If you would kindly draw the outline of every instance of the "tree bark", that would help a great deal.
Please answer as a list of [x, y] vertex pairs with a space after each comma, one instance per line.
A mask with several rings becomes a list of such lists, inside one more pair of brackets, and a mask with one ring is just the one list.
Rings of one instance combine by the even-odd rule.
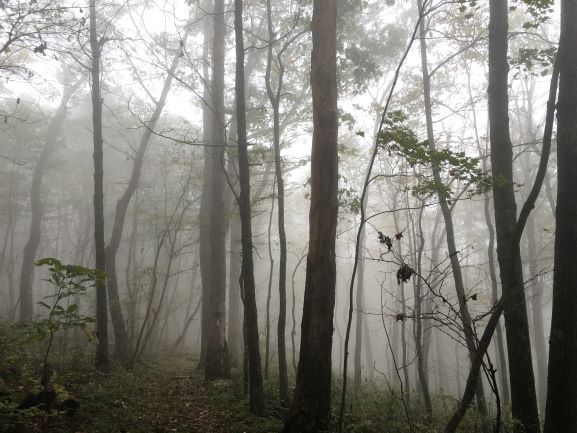
[[[495, 262], [495, 230], [492, 219], [490, 206], [491, 200], [488, 192], [486, 190], [483, 195], [484, 201], [484, 215], [489, 237], [487, 252], [489, 272], [491, 284], [491, 295], [493, 303], [497, 303], [499, 296], [497, 273]], [[501, 387], [501, 396], [504, 406], [508, 407], [510, 403], [509, 376], [506, 358], [506, 348], [504, 342], [501, 324], [498, 324], [496, 328], [497, 338], [496, 347], [498, 362], [498, 369]], [[488, 155], [483, 155], [479, 133], [478, 126], [475, 103], [471, 89], [471, 76], [469, 68], [467, 68], [468, 88], [469, 101], [471, 105], [475, 135], [478, 150], [482, 163], [482, 167], [485, 174], [489, 171], [487, 165]], [[487, 146], [486, 142], [485, 151]]]
[[288, 401], [288, 372], [287, 368], [285, 334], [286, 324], [286, 288], [287, 266], [287, 246], [285, 224], [284, 180], [283, 176], [280, 143], [280, 102], [283, 85], [284, 67], [280, 54], [277, 60], [279, 69], [276, 89], [272, 90], [271, 75], [273, 51], [273, 44], [275, 33], [273, 26], [271, 0], [267, 0], [267, 19], [269, 38], [269, 46], [267, 56], [267, 65], [265, 78], [267, 94], [273, 110], [273, 140], [278, 210], [278, 228], [280, 255], [279, 260], [279, 313], [277, 329], [277, 338], [279, 373], [279, 392], [281, 401]]
[[50, 157], [55, 149], [66, 115], [68, 103], [72, 94], [73, 90], [69, 85], [64, 85], [62, 100], [60, 105], [51, 121], [46, 134], [46, 141], [34, 169], [31, 187], [30, 201], [32, 213], [28, 240], [24, 248], [20, 277], [20, 320], [31, 320], [33, 315], [33, 286], [36, 254], [40, 243], [42, 230], [42, 221], [44, 210], [42, 200], [42, 182], [48, 166]]
[[250, 412], [257, 415], [262, 415], [264, 411], [263, 383], [259, 343], [258, 320], [256, 301], [253, 258], [252, 225], [252, 219], [250, 195], [250, 179], [246, 122], [244, 63], [243, 0], [235, 0], [235, 17], [234, 21], [236, 48], [236, 73], [235, 77], [236, 91], [237, 140], [238, 146], [240, 192], [239, 201], [239, 208], [241, 223], [242, 261], [241, 268], [244, 296], [244, 319], [246, 326], [246, 338], [249, 362], [249, 390]]
[[517, 209], [514, 188], [513, 165], [513, 153], [509, 130], [508, 97], [508, 63], [507, 59], [508, 45], [508, 11], [507, 0], [490, 0], [489, 47], [489, 114], [493, 184], [493, 192], [495, 207], [495, 224], [497, 239], [497, 250], [503, 294], [505, 301], [504, 311], [508, 351], [511, 393], [512, 415], [518, 422], [514, 431], [528, 433], [536, 433], [540, 431], [528, 325], [519, 242], [514, 242], [517, 223]]
[[[467, 303], [461, 267], [456, 246], [453, 222], [450, 208], [446, 197], [442, 191], [438, 191], [437, 195], [445, 224], [447, 245], [459, 306], [459, 311], [470, 361], [472, 363], [477, 349], [474, 330]], [[424, 21], [420, 20], [420, 37], [425, 113], [427, 128], [427, 137], [430, 150], [436, 150], [433, 126], [430, 81], [427, 58], [426, 33]], [[476, 393], [478, 409], [482, 417], [487, 419], [488, 413], [482, 380], [476, 380]], [[433, 178], [437, 184], [441, 185], [440, 169], [432, 163]], [[486, 420], [482, 424], [483, 432], [488, 433], [490, 429]], [[420, 15], [423, 15], [422, 0], [417, 0]]]
[[211, 192], [211, 187], [213, 174], [211, 170], [211, 154], [215, 151], [211, 149], [212, 143], [212, 99], [210, 85], [210, 75], [209, 70], [211, 65], [210, 54], [210, 42], [212, 38], [213, 28], [211, 16], [212, 9], [208, 0], [203, 5], [207, 13], [203, 23], [203, 91], [202, 104], [204, 157], [203, 180], [199, 213], [199, 224], [200, 228], [199, 239], [199, 260], [202, 288], [201, 322], [200, 339], [200, 358], [198, 366], [198, 370], [204, 370], [206, 357], [206, 347], [208, 339], [209, 298], [211, 265], [209, 228], [210, 222]]
[[[353, 389], [357, 395], [362, 385], [361, 364], [361, 355], [363, 332], [364, 295], [363, 291], [364, 287], [364, 260], [361, 258], [358, 265], [357, 284], [357, 290], [355, 302], [356, 307], [355, 328], [354, 368]], [[360, 239], [360, 248], [362, 252], [365, 247], [365, 241], [366, 237], [365, 232], [363, 228]]]
[[577, 267], [577, 252], [575, 248], [577, 244], [577, 203], [575, 196], [577, 189], [577, 113], [577, 51], [574, 44], [577, 39], [577, 4], [568, 0], [561, 0], [561, 32], [558, 55], [559, 63], [559, 97], [557, 107], [557, 195], [552, 317], [550, 337], [548, 387], [544, 433], [573, 433], [577, 432], [577, 345]]
[[[89, 6], [91, 62], [93, 126], [94, 162], [94, 194], [93, 198], [94, 210], [95, 268], [102, 273], [106, 273], [106, 262], [104, 232], [104, 202], [103, 179], [104, 174], [103, 159], [102, 110], [102, 104], [100, 74], [100, 68], [102, 41], [98, 39], [96, 24], [96, 0], [90, 0]], [[98, 278], [96, 284], [96, 319], [97, 343], [95, 361], [96, 369], [107, 370], [109, 366], [108, 341], [108, 313], [106, 279]]]
[[337, 192], [338, 186], [338, 157], [337, 146], [338, 128], [337, 105], [336, 50], [336, 30], [337, 0], [315, 0], [313, 4], [312, 33], [313, 48], [311, 59], [311, 82], [313, 105], [313, 136], [311, 166], [311, 204], [309, 218], [309, 242], [301, 334], [301, 344], [296, 386], [291, 411], [283, 429], [284, 433], [303, 432], [319, 432], [328, 427], [330, 419], [331, 387], [331, 361], [336, 272], [335, 253], [335, 243], [338, 208]]
[[201, 208], [203, 230], [208, 232], [201, 236], [201, 266], [203, 285], [203, 318], [205, 329], [204, 336], [204, 363], [205, 379], [210, 380], [230, 377], [226, 336], [226, 259], [225, 255], [226, 225], [224, 194], [225, 190], [224, 153], [226, 145], [224, 115], [224, 68], [226, 25], [224, 11], [224, 0], [215, 0], [212, 16], [213, 29], [212, 48], [213, 73], [210, 94], [211, 142], [205, 145], [205, 182], [209, 183], [204, 187]]
[[238, 366], [242, 366], [243, 352], [242, 310], [241, 289], [239, 283], [241, 275], [241, 228], [240, 217], [234, 209], [230, 219], [230, 249], [229, 272], [228, 284], [229, 288], [228, 319], [228, 328], [227, 339], [231, 365]]
[[[122, 238], [127, 211], [133, 196], [138, 187], [144, 162], [145, 155], [168, 96], [172, 82], [182, 54], [180, 50], [175, 55], [165, 78], [159, 99], [156, 101], [153, 113], [146, 123], [146, 127], [140, 141], [134, 160], [130, 179], [126, 189], [116, 204], [116, 209], [111, 236], [106, 248], [107, 264], [107, 276], [110, 313], [115, 337], [115, 356], [121, 360], [126, 360], [128, 356], [128, 341], [126, 327], [122, 311], [118, 289], [118, 280], [116, 266], [116, 257]], [[187, 44], [188, 30], [183, 34], [182, 45]]]

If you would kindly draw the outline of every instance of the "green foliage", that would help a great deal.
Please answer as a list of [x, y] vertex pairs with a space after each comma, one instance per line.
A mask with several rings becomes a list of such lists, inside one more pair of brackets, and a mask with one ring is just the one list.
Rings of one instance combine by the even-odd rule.
[[531, 19], [525, 22], [522, 27], [526, 30], [531, 29], [536, 29], [543, 24], [548, 21], [553, 10], [554, 0], [514, 0], [509, 8], [512, 12], [522, 5]]
[[345, 176], [339, 174], [339, 181], [338, 196], [339, 208], [348, 210], [351, 214], [359, 214], [361, 209], [361, 202], [360, 197], [358, 193]]
[[[462, 182], [473, 187], [470, 191], [470, 195], [480, 193], [490, 188], [491, 178], [483, 172], [479, 166], [479, 159], [475, 157], [469, 157], [463, 152], [456, 152], [449, 149], [436, 150], [429, 146], [428, 140], [419, 141], [414, 131], [405, 125], [407, 118], [401, 111], [390, 112], [384, 122], [385, 127], [377, 138], [380, 146], [391, 154], [395, 154], [405, 159], [410, 167], [434, 167], [438, 169], [443, 177]], [[450, 183], [443, 183], [430, 178], [422, 178], [417, 186], [412, 188], [413, 194], [417, 196], [426, 196], [438, 192], [450, 200], [453, 192]]]
[[549, 74], [555, 59], [557, 51], [556, 46], [543, 49], [535, 48], [523, 48], [519, 49], [517, 56], [509, 58], [509, 60], [511, 67], [519, 71], [514, 74], [514, 78], [517, 78], [520, 74], [520, 72], [530, 73], [536, 76], [545, 76]]
[[[65, 265], [55, 258], [44, 258], [36, 262], [36, 266], [48, 266], [49, 277], [44, 279], [54, 287], [54, 294], [46, 296], [39, 304], [44, 312], [37, 320], [2, 326], [0, 330], [0, 401], [0, 416], [7, 431], [20, 425], [33, 424], [41, 419], [43, 423], [56, 419], [63, 414], [59, 411], [49, 411], [70, 397], [65, 388], [54, 381], [53, 373], [48, 364], [55, 336], [59, 333], [71, 329], [81, 329], [91, 340], [94, 336], [88, 325], [94, 322], [92, 318], [79, 314], [77, 304], [72, 301], [86, 292], [87, 287], [93, 286], [105, 276], [98, 271], [75, 265]], [[53, 395], [43, 408], [34, 406], [21, 408], [19, 403], [27, 396], [39, 396], [41, 393]], [[41, 350], [34, 351], [35, 346]], [[38, 388], [38, 381], [42, 386]]]
[[78, 304], [68, 302], [65, 306], [64, 302], [86, 293], [87, 286], [92, 288], [98, 282], [105, 278], [104, 272], [75, 265], [64, 265], [56, 258], [43, 258], [36, 262], [36, 266], [48, 266], [49, 277], [45, 280], [56, 288], [55, 293], [47, 296], [39, 304], [47, 313], [47, 317], [33, 322], [33, 326], [36, 332], [30, 336], [32, 340], [36, 339], [40, 340], [52, 336], [57, 332], [73, 328], [81, 329], [91, 340], [95, 336], [87, 326], [95, 322], [93, 318], [78, 314]]

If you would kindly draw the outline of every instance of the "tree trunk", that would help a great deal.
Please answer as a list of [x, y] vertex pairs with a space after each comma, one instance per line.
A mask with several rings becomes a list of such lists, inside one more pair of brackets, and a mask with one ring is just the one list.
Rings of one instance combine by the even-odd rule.
[[204, 158], [203, 181], [199, 214], [199, 224], [200, 228], [199, 239], [199, 260], [202, 288], [202, 299], [200, 341], [200, 358], [198, 366], [199, 370], [204, 370], [206, 357], [206, 347], [208, 339], [209, 307], [209, 293], [211, 289], [210, 277], [211, 271], [211, 247], [209, 234], [212, 180], [214, 175], [211, 169], [211, 155], [215, 152], [212, 141], [212, 99], [210, 85], [210, 43], [213, 31], [212, 20], [210, 16], [212, 11], [208, 0], [203, 5], [207, 13], [203, 23], [203, 92], [202, 103]]
[[[165, 78], [159, 99], [155, 104], [154, 112], [146, 123], [146, 127], [142, 136], [135, 156], [130, 179], [126, 189], [121, 197], [117, 202], [111, 237], [106, 248], [108, 293], [111, 317], [115, 336], [115, 355], [121, 360], [126, 360], [128, 355], [128, 343], [126, 327], [122, 311], [118, 289], [118, 280], [116, 266], [116, 256], [122, 239], [127, 210], [139, 183], [146, 153], [154, 131], [162, 113], [182, 52], [178, 51], [175, 55]], [[188, 30], [183, 34], [182, 45], [187, 44]]]
[[[489, 240], [487, 248], [487, 252], [489, 271], [491, 283], [491, 295], [493, 303], [497, 302], [499, 298], [499, 294], [496, 268], [495, 263], [495, 230], [491, 216], [490, 205], [490, 198], [489, 193], [485, 191], [483, 195], [484, 201], [484, 215], [489, 235]], [[498, 362], [498, 369], [501, 387], [501, 398], [504, 406], [508, 407], [510, 403], [509, 376], [506, 358], [506, 352], [501, 325], [499, 323], [496, 328], [497, 338], [496, 347]], [[472, 109], [473, 123], [478, 151], [482, 162], [482, 167], [485, 174], [489, 171], [487, 165], [487, 157], [484, 157], [482, 152], [475, 105], [475, 101], [471, 89], [471, 77], [470, 70], [467, 68], [468, 88], [468, 93], [469, 99]], [[485, 151], [487, 146], [486, 142]]]
[[267, 293], [265, 318], [266, 323], [265, 336], [265, 365], [264, 369], [265, 379], [267, 382], [269, 379], [269, 370], [270, 348], [270, 308], [272, 293], [272, 285], [274, 273], [274, 259], [272, 249], [272, 224], [275, 206], [274, 191], [276, 187], [276, 176], [273, 182], [273, 198], [271, 202], [268, 225], [267, 236], [267, 244], [269, 256], [269, 269]]
[[73, 90], [69, 85], [64, 85], [62, 100], [60, 105], [51, 121], [46, 134], [46, 141], [33, 171], [30, 200], [32, 216], [30, 225], [29, 238], [24, 248], [23, 255], [20, 278], [20, 320], [31, 320], [33, 315], [33, 285], [36, 255], [41, 238], [42, 228], [42, 220], [44, 211], [42, 200], [42, 181], [47, 169], [50, 157], [55, 149], [66, 115], [67, 107], [69, 101]]
[[544, 433], [573, 433], [577, 432], [577, 349], [577, 267], [577, 252], [575, 248], [577, 244], [577, 203], [575, 196], [577, 189], [577, 113], [577, 51], [574, 44], [577, 39], [577, 4], [568, 0], [561, 0], [561, 32], [558, 55], [559, 63], [559, 97], [557, 107], [557, 197], [552, 318], [550, 335], [549, 368], [545, 426]]
[[[442, 191], [438, 191], [437, 195], [445, 224], [448, 251], [459, 305], [459, 311], [471, 364], [476, 353], [476, 344], [472, 321], [468, 308], [461, 267], [456, 246], [451, 210], [446, 197]], [[423, 19], [420, 24], [420, 36], [425, 113], [427, 128], [427, 136], [430, 149], [435, 150], [435, 142], [433, 126], [430, 84], [430, 77], [428, 69], [426, 38], [426, 31]], [[479, 413], [486, 419], [488, 415], [482, 380], [477, 380], [476, 394]], [[442, 181], [439, 168], [433, 163], [432, 169], [435, 182], [440, 185]], [[490, 431], [488, 423], [483, 421], [482, 427], [485, 433]], [[421, 0], [417, 0], [419, 10], [421, 17], [423, 13]]]
[[226, 225], [224, 195], [225, 188], [224, 153], [226, 147], [224, 116], [224, 64], [226, 27], [224, 11], [224, 0], [215, 0], [213, 15], [213, 28], [212, 49], [213, 73], [210, 94], [210, 101], [211, 141], [205, 145], [205, 181], [201, 206], [201, 230], [206, 231], [201, 236], [201, 268], [203, 284], [203, 320], [204, 324], [203, 341], [205, 379], [210, 380], [229, 377], [229, 366], [226, 339], [226, 262], [225, 251]]
[[288, 401], [288, 378], [285, 337], [286, 321], [286, 287], [287, 265], [287, 246], [285, 224], [284, 182], [280, 146], [280, 100], [282, 95], [284, 68], [280, 55], [278, 59], [278, 81], [274, 90], [271, 84], [271, 76], [273, 49], [273, 43], [275, 36], [273, 25], [271, 0], [267, 0], [267, 18], [269, 37], [269, 45], [267, 57], [267, 65], [265, 78], [268, 97], [273, 110], [273, 139], [278, 209], [278, 228], [280, 255], [279, 260], [279, 314], [277, 330], [277, 338], [279, 373], [279, 392], [281, 401]]
[[[100, 68], [102, 41], [98, 39], [96, 24], [96, 0], [90, 0], [89, 6], [90, 18], [91, 75], [92, 81], [93, 136], [94, 148], [94, 194], [93, 199], [95, 216], [94, 221], [95, 256], [95, 268], [102, 273], [106, 272], [106, 264], [104, 230], [104, 202], [103, 179], [104, 174], [103, 163], [102, 109], [102, 103], [100, 81]], [[106, 279], [98, 278], [96, 284], [96, 324], [97, 342], [95, 364], [97, 369], [106, 370], [109, 365], [108, 342], [108, 313]]]
[[[354, 374], [353, 389], [357, 395], [362, 385], [361, 364], [361, 355], [363, 332], [363, 306], [364, 296], [363, 292], [364, 284], [364, 261], [361, 256], [358, 267], [357, 282], [357, 290], [355, 302], [356, 307], [355, 328], [354, 368]], [[360, 239], [360, 247], [361, 251], [364, 251], [366, 237], [364, 228], [363, 228]]]
[[[414, 289], [414, 303], [415, 323], [414, 330], [415, 348], [417, 359], [417, 372], [422, 394], [424, 404], [430, 421], [432, 417], [432, 404], [429, 389], [429, 383], [428, 372], [426, 366], [427, 363], [426, 356], [427, 351], [424, 346], [423, 326], [422, 309], [423, 304], [422, 287], [422, 280], [418, 277]], [[417, 254], [417, 273], [422, 276], [422, 257], [425, 241], [423, 231], [422, 222], [424, 202], [419, 210], [418, 222], [419, 234], [416, 236], [420, 238], [420, 242], [416, 252]]]
[[230, 230], [230, 249], [229, 272], [228, 284], [229, 288], [228, 321], [228, 330], [227, 339], [231, 365], [238, 366], [242, 366], [243, 352], [242, 311], [241, 289], [239, 283], [241, 275], [241, 230], [240, 217], [234, 208], [231, 215]]
[[303, 432], [319, 432], [328, 427], [330, 419], [331, 395], [331, 361], [336, 272], [335, 253], [335, 243], [338, 208], [337, 192], [338, 186], [338, 157], [337, 146], [338, 128], [337, 105], [336, 50], [336, 26], [337, 0], [314, 0], [313, 7], [312, 30], [311, 82], [313, 105], [313, 136], [311, 166], [311, 204], [309, 218], [309, 242], [301, 334], [301, 344], [296, 386], [291, 411], [283, 429], [284, 433]]
[[253, 258], [252, 225], [252, 218], [250, 196], [250, 177], [247, 144], [245, 93], [244, 62], [243, 0], [235, 0], [235, 18], [234, 23], [236, 47], [236, 73], [235, 77], [236, 91], [237, 140], [238, 144], [240, 195], [239, 198], [239, 208], [241, 223], [242, 257], [241, 271], [243, 284], [244, 300], [244, 321], [246, 325], [246, 338], [249, 362], [249, 390], [250, 412], [257, 415], [262, 415], [264, 411], [264, 401], [261, 364], [259, 344], [258, 319], [256, 301]]
[[545, 337], [543, 313], [543, 286], [541, 276], [539, 275], [537, 251], [537, 243], [534, 218], [530, 216], [527, 223], [527, 233], [529, 264], [529, 269], [531, 284], [531, 307], [533, 314], [532, 321], [534, 338], [535, 350], [537, 361], [538, 406], [543, 415], [546, 406], [547, 386], [547, 345]]
[[538, 433], [540, 429], [531, 354], [531, 346], [527, 316], [519, 242], [514, 242], [517, 223], [517, 211], [514, 188], [513, 167], [513, 152], [509, 132], [508, 95], [508, 63], [507, 59], [508, 13], [507, 0], [490, 0], [489, 47], [489, 114], [492, 174], [494, 179], [493, 192], [495, 206], [495, 223], [497, 239], [497, 252], [505, 307], [504, 311], [508, 351], [511, 393], [512, 415], [518, 422], [514, 431], [528, 433]]

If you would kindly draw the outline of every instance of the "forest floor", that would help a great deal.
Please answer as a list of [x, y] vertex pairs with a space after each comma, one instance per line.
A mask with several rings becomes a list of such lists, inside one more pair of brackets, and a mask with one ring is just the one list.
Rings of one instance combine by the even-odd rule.
[[[212, 382], [204, 381], [196, 360], [180, 356], [146, 361], [129, 370], [116, 366], [107, 374], [96, 372], [88, 359], [61, 366], [53, 378], [55, 390], [65, 398], [78, 402], [79, 406], [70, 416], [52, 411], [31, 412], [21, 421], [13, 416], [9, 425], [2, 420], [3, 402], [0, 398], [0, 433], [166, 433], [171, 432], [194, 433], [275, 433], [281, 432], [286, 411], [279, 402], [275, 377], [265, 383], [266, 412], [264, 417], [254, 417], [248, 411], [248, 399], [244, 394], [238, 372], [235, 379]], [[429, 421], [422, 406], [416, 401], [410, 411], [410, 422], [396, 393], [385, 390], [367, 382], [356, 399], [350, 399], [350, 406], [345, 417], [345, 432], [350, 433], [429, 433], [442, 431], [457, 402], [452, 396], [433, 395], [433, 419]], [[481, 420], [475, 410], [469, 410], [459, 432], [473, 433], [481, 431]], [[502, 433], [511, 432], [509, 418], [506, 413]], [[336, 385], [333, 404], [337, 409], [340, 393]]]
[[232, 380], [207, 383], [196, 368], [196, 361], [184, 358], [173, 358], [152, 361], [140, 365], [133, 370], [115, 369], [109, 374], [78, 370], [59, 377], [59, 381], [79, 404], [78, 410], [70, 417], [57, 417], [42, 428], [37, 423], [30, 431], [44, 431], [68, 433], [164, 433], [170, 432], [203, 433], [253, 433], [278, 432], [282, 427], [282, 420], [272, 412], [261, 418], [251, 417], [247, 410], [247, 401], [243, 394], [239, 381]]

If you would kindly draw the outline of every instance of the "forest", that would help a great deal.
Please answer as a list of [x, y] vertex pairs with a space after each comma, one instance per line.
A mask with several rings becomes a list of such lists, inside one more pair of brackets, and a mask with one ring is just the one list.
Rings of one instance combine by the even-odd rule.
[[0, 0], [0, 433], [162, 433], [166, 432], [289, 433], [577, 433], [577, 2], [569, 0]]

